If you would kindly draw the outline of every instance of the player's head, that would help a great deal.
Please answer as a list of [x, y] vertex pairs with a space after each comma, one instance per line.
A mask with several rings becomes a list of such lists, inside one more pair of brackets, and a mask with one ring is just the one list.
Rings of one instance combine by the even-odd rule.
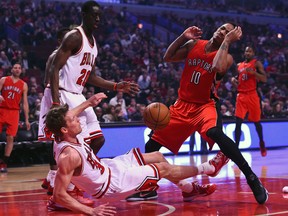
[[73, 112], [69, 112], [69, 107], [66, 103], [65, 105], [55, 107], [51, 109], [48, 113], [46, 117], [46, 125], [49, 131], [50, 131], [55, 135], [55, 139], [59, 141], [59, 140], [63, 140], [65, 135], [66, 135], [74, 137], [82, 131], [81, 126], [79, 120], [77, 116], [73, 115]]
[[61, 28], [57, 33], [56, 37], [57, 35], [57, 40], [58, 44], [62, 44], [61, 43], [66, 33], [70, 31], [70, 29], [68, 28]]
[[20, 77], [20, 76], [22, 72], [22, 65], [21, 64], [17, 62], [18, 63], [16, 63], [13, 65], [11, 70], [12, 76], [19, 77]]
[[214, 32], [213, 36], [213, 40], [214, 40], [220, 45], [223, 41], [226, 35], [227, 34], [237, 26], [235, 24], [231, 22], [228, 22], [222, 25]]
[[93, 1], [88, 1], [84, 3], [83, 4], [81, 9], [83, 25], [88, 28], [92, 29], [96, 29], [98, 27], [100, 20], [100, 16], [101, 10], [100, 6], [97, 2]]
[[246, 60], [251, 60], [255, 55], [255, 50], [254, 46], [250, 45], [247, 45], [244, 52], [244, 56]]

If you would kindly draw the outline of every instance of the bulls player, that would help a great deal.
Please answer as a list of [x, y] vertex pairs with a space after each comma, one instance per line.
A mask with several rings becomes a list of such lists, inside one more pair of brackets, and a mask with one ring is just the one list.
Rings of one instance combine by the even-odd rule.
[[1, 93], [0, 98], [0, 130], [2, 132], [3, 126], [7, 126], [6, 133], [6, 138], [7, 140], [5, 148], [4, 157], [0, 161], [0, 172], [7, 172], [7, 165], [10, 156], [13, 149], [14, 137], [16, 136], [18, 129], [19, 118], [19, 114], [21, 99], [23, 102], [23, 107], [25, 119], [25, 123], [27, 130], [30, 130], [29, 115], [29, 108], [28, 101], [27, 97], [28, 89], [27, 83], [20, 79], [20, 76], [22, 72], [22, 67], [20, 63], [15, 63], [12, 67], [11, 72], [11, 76], [2, 77], [0, 80], [0, 89]]
[[[94, 1], [88, 1], [83, 4], [81, 9], [82, 19], [82, 24], [74, 29], [67, 33], [55, 55], [54, 61], [52, 63], [49, 72], [51, 75], [51, 90], [52, 104], [55, 106], [67, 103], [71, 109], [86, 100], [82, 92], [86, 83], [106, 89], [134, 94], [138, 93], [139, 89], [137, 84], [129, 82], [121, 82], [117, 83], [103, 79], [95, 74], [95, 62], [98, 52], [96, 41], [93, 35], [93, 31], [99, 26], [101, 9], [98, 3]], [[104, 143], [104, 137], [100, 127], [99, 122], [91, 106], [80, 115], [80, 121], [83, 128], [82, 133], [87, 143], [88, 142], [96, 155]]]
[[[136, 190], [140, 191], [145, 190], [156, 190], [158, 187], [157, 183], [161, 178], [165, 178], [176, 184], [180, 189], [186, 193], [193, 193], [199, 195], [202, 189], [196, 182], [190, 183], [184, 188], [179, 182], [183, 179], [202, 174], [211, 173], [213, 166], [207, 162], [203, 165], [197, 167], [193, 166], [182, 166], [169, 164], [160, 152], [156, 152], [143, 154], [136, 148], [124, 155], [118, 156], [112, 159], [101, 159], [97, 158], [90, 147], [78, 134], [81, 133], [81, 125], [77, 116], [87, 108], [92, 106], [96, 106], [107, 96], [103, 93], [99, 93], [94, 95], [78, 106], [69, 110], [68, 104], [52, 108], [48, 113], [46, 119], [46, 124], [49, 130], [53, 132], [56, 141], [54, 145], [55, 158], [58, 165], [58, 170], [56, 175], [54, 193], [48, 202], [48, 209], [53, 210], [60, 205], [73, 211], [87, 215], [112, 215], [116, 214], [115, 208], [106, 204], [94, 207], [90, 207], [83, 205], [68, 195], [66, 191], [70, 180], [78, 187], [83, 189], [89, 194], [98, 199], [104, 196], [108, 196], [112, 197], [116, 194], [122, 194], [123, 196]], [[216, 189], [215, 184], [206, 184], [205, 195], [211, 195]]]
[[[258, 203], [262, 204], [266, 202], [268, 198], [268, 193], [250, 167], [233, 141], [223, 133], [222, 128], [217, 125], [217, 113], [214, 102], [210, 97], [210, 91], [214, 81], [216, 74], [224, 75], [233, 62], [233, 58], [228, 52], [229, 45], [241, 38], [242, 34], [241, 28], [230, 23], [226, 23], [219, 27], [214, 33], [210, 40], [201, 40], [202, 30], [195, 26], [187, 28], [168, 48], [164, 56], [164, 60], [168, 62], [175, 62], [186, 61], [180, 82], [180, 86], [178, 92], [179, 97], [175, 104], [170, 107], [171, 119], [167, 127], [161, 130], [155, 131], [145, 146], [145, 152], [157, 151], [164, 145], [176, 155], [184, 142], [194, 131], [198, 131], [208, 142], [211, 150], [215, 141], [219, 146], [221, 151], [209, 162], [215, 166], [215, 172], [210, 176], [215, 176], [226, 163], [228, 158], [235, 162], [239, 168], [244, 174], [250, 187], [251, 188]], [[140, 197], [138, 193], [126, 199], [135, 199]]]
[[245, 60], [237, 65], [237, 69], [238, 73], [237, 77], [233, 77], [231, 81], [237, 87], [238, 95], [237, 93], [235, 114], [236, 118], [235, 139], [237, 146], [239, 146], [240, 139], [241, 135], [241, 127], [243, 120], [248, 112], [248, 120], [254, 122], [255, 127], [260, 141], [259, 146], [260, 146], [261, 154], [264, 158], [267, 154], [267, 152], [263, 138], [263, 131], [262, 126], [260, 122], [261, 116], [261, 101], [259, 96], [257, 92], [257, 85], [258, 81], [267, 82], [267, 77], [263, 65], [260, 61], [255, 58], [255, 49], [251, 46], [246, 46], [244, 54]]

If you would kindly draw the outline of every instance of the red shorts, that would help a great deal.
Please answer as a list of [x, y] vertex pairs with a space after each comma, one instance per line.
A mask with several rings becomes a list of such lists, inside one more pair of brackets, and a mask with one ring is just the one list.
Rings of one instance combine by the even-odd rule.
[[235, 116], [239, 118], [244, 119], [247, 113], [248, 113], [248, 120], [252, 122], [259, 122], [261, 118], [261, 104], [260, 99], [256, 91], [254, 91], [250, 93], [238, 93], [236, 101]]
[[19, 118], [19, 110], [11, 110], [0, 108], [0, 131], [4, 130], [3, 129], [4, 124], [5, 125], [7, 126], [6, 133], [8, 135], [12, 136], [16, 136], [18, 130]]
[[160, 130], [155, 130], [152, 138], [168, 149], [175, 154], [178, 153], [181, 146], [189, 136], [196, 131], [208, 142], [210, 149], [212, 148], [215, 142], [206, 136], [206, 132], [211, 128], [217, 126], [217, 121], [218, 117], [214, 100], [206, 104], [202, 104], [188, 103], [178, 99], [174, 105], [170, 106], [170, 121], [167, 127]]

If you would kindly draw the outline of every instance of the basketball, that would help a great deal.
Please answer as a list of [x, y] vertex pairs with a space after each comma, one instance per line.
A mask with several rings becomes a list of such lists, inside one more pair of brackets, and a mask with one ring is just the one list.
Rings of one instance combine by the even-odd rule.
[[157, 130], [165, 128], [168, 124], [170, 120], [170, 112], [167, 106], [162, 103], [156, 102], [149, 104], [145, 109], [143, 115], [144, 122], [146, 126], [153, 130]]

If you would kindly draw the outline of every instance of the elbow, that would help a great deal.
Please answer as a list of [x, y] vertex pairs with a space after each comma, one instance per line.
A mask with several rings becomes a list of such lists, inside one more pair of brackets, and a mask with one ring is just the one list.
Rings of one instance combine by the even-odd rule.
[[227, 68], [216, 65], [212, 65], [212, 71], [214, 71], [219, 74], [221, 75], [225, 75], [226, 71], [226, 69]]

